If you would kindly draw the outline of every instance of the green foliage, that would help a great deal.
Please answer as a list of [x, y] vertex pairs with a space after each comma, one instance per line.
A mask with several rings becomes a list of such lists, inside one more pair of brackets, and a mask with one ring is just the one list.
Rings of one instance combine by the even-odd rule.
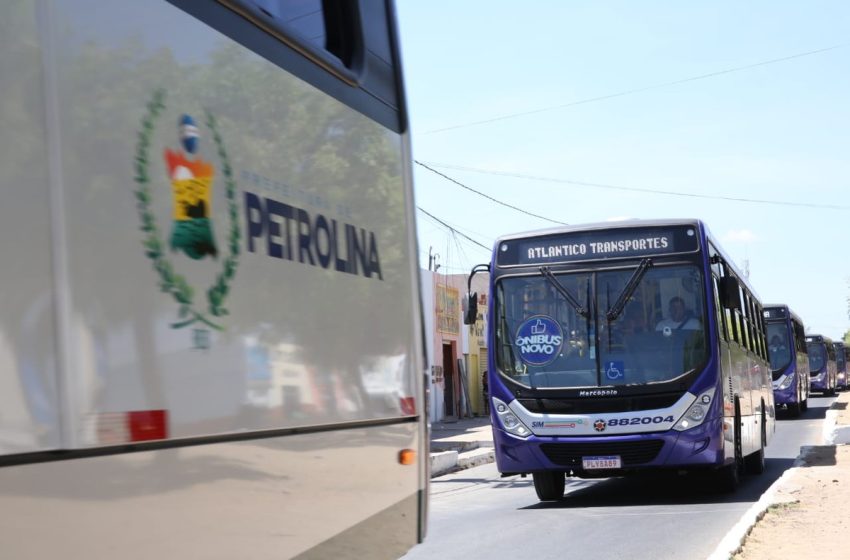
[[[396, 351], [402, 333], [354, 326], [375, 324], [375, 310], [393, 304], [397, 314], [409, 313], [414, 304], [407, 275], [417, 256], [409, 252], [401, 160], [403, 147], [397, 136], [344, 105], [224, 38], [203, 49], [203, 57], [181, 59], [167, 41], [152, 41], [130, 36], [120, 41], [108, 41], [83, 33], [58, 51], [57, 67], [62, 68], [63, 131], [74, 140], [63, 145], [63, 173], [68, 190], [65, 200], [68, 215], [77, 217], [69, 231], [73, 253], [69, 265], [80, 305], [105, 325], [134, 320], [143, 326], [157, 320], [159, 310], [128, 297], [122, 268], [136, 266], [146, 253], [159, 286], [181, 322], [195, 320], [196, 311], [213, 320], [226, 315], [229, 334], [249, 332], [272, 341], [290, 340], [315, 362], [328, 361], [323, 371], [333, 371], [335, 354], [383, 354]], [[288, 262], [270, 263], [259, 255], [250, 255], [250, 267], [269, 267], [269, 274], [247, 274], [248, 257], [241, 266], [241, 210], [230, 203], [247, 189], [316, 212], [300, 195], [277, 193], [241, 180], [242, 171], [255, 173], [323, 197], [330, 205], [325, 216], [375, 231], [384, 277], [382, 282]], [[186, 275], [196, 286], [189, 305], [179, 303], [174, 291], [180, 263], [170, 255], [163, 189], [163, 163], [158, 151], [163, 142], [172, 142], [175, 113], [161, 109], [152, 115], [153, 88], [168, 87], [167, 104], [197, 115], [207, 130], [205, 146], [217, 161], [216, 194], [215, 234], [220, 255], [203, 282]], [[42, 168], [43, 146], [36, 143], [20, 165], [23, 142], [0, 154], [0, 159], [10, 162], [3, 171], [30, 174]], [[345, 312], [334, 320], [348, 325], [347, 335], [334, 342], [337, 352], [326, 352], [329, 317]], [[269, 302], [259, 318], [254, 309], [233, 307], [236, 293], [250, 301]], [[12, 128], [38, 127], [38, 121], [24, 123], [18, 113], [5, 113], [0, 99], [0, 112]], [[20, 68], [40, 80], [38, 49]], [[126, 218], [136, 205], [140, 230], [128, 226]], [[131, 249], [153, 235], [160, 240], [159, 246]], [[214, 112], [214, 132], [209, 127], [203, 107]], [[21, 178], [11, 174], [3, 183], [17, 185]], [[21, 42], [6, 41], [7, 48], [21, 48]], [[132, 196], [123, 185], [134, 179]], [[144, 217], [140, 208], [147, 207], [150, 217]]]
[[[151, 206], [151, 196], [148, 175], [149, 149], [156, 119], [165, 108], [165, 90], [157, 89], [147, 107], [147, 113], [141, 121], [142, 129], [138, 135], [135, 161], [137, 189], [135, 193], [141, 224], [140, 228], [145, 234], [142, 242], [147, 256], [160, 277], [159, 285], [162, 292], [170, 294], [176, 302], [180, 304], [178, 312], [180, 322], [171, 325], [175, 328], [181, 328], [198, 321], [218, 330], [223, 330], [221, 326], [213, 323], [200, 311], [195, 308], [193, 288], [182, 275], [175, 273], [173, 266], [164, 254], [164, 247]], [[239, 244], [240, 237], [236, 196], [237, 190], [225, 148], [214, 117], [211, 112], [206, 111], [206, 122], [212, 132], [224, 173], [230, 221], [229, 234], [229, 254], [224, 260], [222, 270], [216, 277], [214, 284], [206, 292], [208, 303], [208, 311], [212, 316], [221, 317], [227, 315], [228, 311], [224, 306], [238, 264]], [[193, 220], [191, 224], [180, 224], [187, 227], [175, 229], [172, 239], [172, 248], [175, 244], [185, 248], [194, 259], [204, 255], [193, 255], [189, 238], [203, 236], [210, 244], [214, 243], [209, 222], [205, 220]]]

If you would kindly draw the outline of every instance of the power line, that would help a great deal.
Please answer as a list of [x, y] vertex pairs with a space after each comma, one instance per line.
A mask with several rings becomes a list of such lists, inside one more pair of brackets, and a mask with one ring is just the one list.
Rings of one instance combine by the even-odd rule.
[[579, 100], [564, 104], [507, 114], [477, 121], [469, 122], [428, 131], [424, 134], [432, 134], [504, 120], [586, 104], [672, 86], [705, 79], [795, 59], [846, 47], [848, 44], [840, 44], [824, 48], [795, 54], [783, 57], [759, 62], [677, 80], [623, 91], [611, 94]]
[[445, 222], [417, 205], [417, 209], [444, 226], [449, 229], [453, 233], [462, 237], [484, 249], [491, 252], [491, 248], [486, 246], [483, 244], [460, 232]]
[[459, 186], [496, 203], [527, 215], [553, 223], [561, 225], [569, 225], [569, 224], [540, 215], [531, 212], [510, 204], [504, 202], [482, 192], [468, 186], [442, 173], [423, 163], [418, 160], [414, 160], [415, 163], [428, 170]]
[[493, 175], [539, 181], [615, 190], [691, 198], [721, 200], [735, 202], [811, 208], [837, 210], [850, 210], [850, 206], [774, 200], [693, 193], [656, 189], [587, 182], [567, 179], [538, 176], [528, 174], [505, 172], [447, 164], [431, 163], [435, 167]]

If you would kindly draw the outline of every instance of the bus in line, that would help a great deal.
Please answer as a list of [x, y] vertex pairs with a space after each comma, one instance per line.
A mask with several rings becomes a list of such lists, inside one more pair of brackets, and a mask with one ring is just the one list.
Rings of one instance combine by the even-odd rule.
[[836, 379], [836, 388], [838, 391], [842, 391], [846, 390], [848, 386], [848, 382], [846, 368], [845, 345], [843, 341], [835, 341], [834, 344], [836, 359], [836, 368], [837, 372]]
[[775, 406], [784, 405], [792, 417], [799, 417], [801, 413], [808, 409], [809, 384], [809, 367], [805, 337], [805, 327], [802, 319], [785, 304], [765, 304], [764, 314], [768, 344], [768, 352], [773, 383]]
[[398, 558], [424, 537], [429, 477], [424, 355], [409, 132], [393, 0], [148, 0], [15, 0], [4, 5], [0, 29], [0, 225], [3, 234], [0, 307], [0, 552], [2, 558]]
[[[845, 342], [843, 349], [844, 360], [845, 366], [845, 370], [847, 370], [847, 366], [850, 365], [850, 346], [849, 348]], [[850, 389], [850, 371], [845, 371], [845, 389]]]
[[828, 337], [818, 334], [813, 334], [806, 337], [807, 351], [809, 360], [810, 380], [811, 390], [830, 396], [835, 395], [837, 384], [837, 374], [836, 351], [833, 341]]
[[[490, 357], [489, 384], [497, 468], [504, 476], [531, 474], [540, 501], [562, 499], [567, 476], [588, 478], [618, 476], [649, 469], [708, 470], [722, 490], [734, 490], [743, 471], [759, 475], [764, 469], [764, 451], [776, 427], [762, 305], [752, 288], [700, 220], [639, 220], [559, 228], [505, 236], [496, 240], [491, 263], [475, 267], [470, 276], [489, 268], [492, 298], [488, 335]], [[466, 298], [467, 320], [475, 317], [477, 299], [471, 294]]]

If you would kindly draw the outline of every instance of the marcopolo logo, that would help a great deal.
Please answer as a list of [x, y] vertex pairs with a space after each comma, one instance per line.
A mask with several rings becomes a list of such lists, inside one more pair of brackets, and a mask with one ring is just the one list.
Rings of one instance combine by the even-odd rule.
[[[147, 112], [141, 122], [135, 157], [135, 195], [143, 233], [145, 253], [157, 274], [161, 291], [170, 295], [177, 305], [177, 320], [170, 325], [176, 329], [198, 324], [217, 330], [223, 330], [220, 322], [228, 313], [225, 304], [237, 268], [241, 237], [238, 221], [237, 187], [227, 153], [214, 116], [209, 110], [204, 112], [204, 125], [211, 138], [212, 153], [217, 155], [224, 188], [227, 222], [220, 225], [225, 242], [220, 248], [216, 241], [212, 209], [216, 168], [212, 162], [205, 161], [198, 152], [201, 141], [200, 129], [191, 115], [175, 113], [176, 121], [175, 138], [178, 142], [174, 150], [167, 147], [161, 152], [167, 176], [154, 178], [151, 171], [162, 167], [150, 163], [158, 150], [151, 150], [155, 127], [166, 108], [164, 90], [157, 90], [147, 105]], [[206, 296], [206, 306], [196, 300], [196, 290], [176, 268], [175, 262], [182, 261], [181, 266], [192, 267], [192, 263], [207, 259], [220, 262], [218, 269], [209, 286], [199, 287]], [[166, 195], [171, 192], [171, 225], [168, 246], [163, 238], [153, 204], [154, 198]], [[196, 346], [206, 347], [209, 331], [195, 328]]]
[[517, 330], [515, 341], [515, 345], [519, 350], [520, 359], [526, 364], [539, 366], [546, 365], [554, 361], [561, 351], [563, 340], [563, 333], [559, 323], [552, 318], [544, 315], [536, 315], [523, 322]]

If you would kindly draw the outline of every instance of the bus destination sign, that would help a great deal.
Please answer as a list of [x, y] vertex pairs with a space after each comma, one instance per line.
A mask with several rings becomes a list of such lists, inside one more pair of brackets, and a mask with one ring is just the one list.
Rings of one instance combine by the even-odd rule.
[[577, 262], [641, 257], [696, 252], [699, 248], [696, 226], [678, 226], [663, 228], [654, 227], [636, 228], [616, 228], [601, 230], [559, 234], [521, 239], [512, 239], [501, 243], [497, 249], [498, 253], [497, 262], [499, 266], [511, 266]]
[[764, 308], [763, 313], [764, 318], [768, 320], [779, 319], [783, 319], [787, 317], [786, 308], [782, 307], [771, 307], [767, 308]]

